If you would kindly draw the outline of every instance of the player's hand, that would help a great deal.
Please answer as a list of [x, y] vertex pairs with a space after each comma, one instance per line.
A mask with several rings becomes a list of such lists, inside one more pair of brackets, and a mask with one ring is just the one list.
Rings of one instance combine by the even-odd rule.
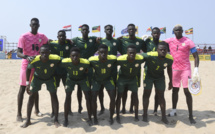
[[70, 39], [66, 39], [66, 40], [71, 46], [73, 43]]
[[26, 85], [26, 91], [30, 96], [32, 93], [30, 90], [30, 85]]
[[170, 80], [168, 90], [171, 90], [173, 88], [172, 83]]
[[199, 77], [198, 67], [195, 67], [194, 70], [192, 78], [192, 81], [195, 83], [199, 81], [200, 81], [200, 75]]
[[30, 63], [30, 62], [34, 60], [36, 56], [27, 56], [26, 60]]
[[103, 39], [101, 37], [97, 37], [96, 39], [96, 43], [99, 44], [100, 44], [100, 40]]
[[123, 36], [121, 36], [116, 39], [119, 40], [123, 38]]

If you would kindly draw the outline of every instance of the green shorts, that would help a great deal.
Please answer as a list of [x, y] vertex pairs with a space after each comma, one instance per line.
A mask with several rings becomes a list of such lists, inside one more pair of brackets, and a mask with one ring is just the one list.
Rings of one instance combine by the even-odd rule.
[[118, 87], [117, 91], [120, 93], [124, 92], [125, 88], [126, 88], [131, 91], [133, 92], [137, 92], [138, 90], [138, 78], [137, 77], [132, 79], [124, 78], [119, 76], [118, 80], [117, 81], [117, 87]]
[[114, 90], [115, 89], [115, 85], [113, 79], [109, 80], [107, 80], [102, 82], [98, 82], [94, 80], [92, 82], [92, 91], [99, 91], [100, 90], [102, 85], [107, 89], [105, 90]]
[[57, 91], [55, 90], [57, 89], [55, 77], [53, 77], [47, 80], [42, 80], [36, 77], [33, 77], [31, 83], [31, 88], [32, 86], [31, 92], [36, 92], [40, 90], [41, 90], [41, 86], [42, 84], [46, 84], [47, 88], [48, 91], [52, 93]]
[[66, 84], [65, 88], [66, 92], [72, 92], [74, 89], [74, 87], [76, 84], [80, 86], [82, 91], [90, 91], [90, 85], [88, 80], [86, 79], [88, 78], [81, 80], [76, 81], [69, 79], [71, 78], [67, 78], [66, 80]]
[[152, 90], [153, 84], [154, 84], [156, 90], [165, 90], [165, 77], [159, 78], [156, 79], [147, 75], [143, 76], [145, 77], [144, 80], [144, 84], [143, 82], [144, 89], [148, 90]]
[[55, 75], [56, 82], [56, 86], [59, 87], [60, 83], [60, 81], [61, 79], [63, 84], [65, 87], [67, 75]]

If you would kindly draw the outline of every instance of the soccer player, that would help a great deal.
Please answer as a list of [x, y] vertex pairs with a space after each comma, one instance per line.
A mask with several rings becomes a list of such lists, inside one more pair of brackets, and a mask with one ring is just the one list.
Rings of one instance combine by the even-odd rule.
[[135, 109], [135, 121], [139, 121], [138, 116], [138, 106], [139, 102], [137, 93], [138, 89], [138, 74], [140, 70], [141, 65], [144, 61], [143, 60], [143, 56], [138, 54], [136, 54], [136, 45], [129, 45], [127, 48], [127, 54], [120, 56], [117, 59], [117, 65], [120, 65], [119, 77], [117, 83], [118, 88], [117, 92], [116, 109], [117, 116], [116, 119], [119, 124], [120, 122], [120, 117], [119, 113], [121, 101], [122, 95], [123, 97], [123, 92], [127, 89], [132, 91], [132, 96], [133, 102]]
[[[69, 58], [70, 56], [70, 49], [74, 46], [70, 43], [72, 42], [68, 40], [66, 40], [66, 32], [64, 30], [60, 30], [59, 32], [58, 30], [58, 34], [57, 36], [58, 40], [54, 41], [51, 41], [50, 44], [51, 54], [55, 54], [61, 57], [62, 58]], [[59, 66], [56, 68], [55, 77], [56, 81], [56, 85], [58, 88], [60, 84], [60, 80], [62, 80], [63, 85], [65, 86], [67, 75], [67, 71], [63, 68]], [[51, 117], [55, 116], [54, 115], [53, 106], [52, 108], [52, 112]], [[72, 115], [71, 108], [70, 106], [69, 114]]]
[[167, 68], [168, 75], [170, 80], [169, 85], [169, 91], [172, 87], [172, 67], [173, 59], [171, 55], [167, 54], [167, 43], [163, 42], [159, 42], [157, 47], [157, 52], [153, 52], [143, 53], [142, 55], [144, 58], [146, 65], [147, 65], [144, 70], [144, 85], [143, 104], [144, 113], [143, 116], [143, 121], [148, 122], [148, 116], [147, 114], [149, 102], [149, 97], [150, 97], [153, 84], [154, 84], [156, 92], [158, 98], [158, 102], [160, 105], [162, 113], [162, 121], [166, 124], [168, 124], [168, 121], [166, 117], [166, 105], [164, 96], [165, 86], [165, 82], [164, 69]]
[[[26, 84], [26, 90], [29, 95], [30, 95], [29, 98], [27, 108], [27, 119], [25, 123], [21, 126], [24, 128], [29, 127], [27, 126], [31, 125], [31, 120], [30, 122], [32, 108], [35, 100], [36, 94], [38, 94], [38, 91], [41, 90], [41, 85], [46, 83], [47, 89], [50, 93], [51, 99], [53, 101], [54, 115], [55, 113], [54, 123], [56, 127], [59, 127], [60, 125], [58, 121], [58, 117], [59, 105], [57, 96], [56, 91], [56, 82], [54, 76], [53, 77], [56, 68], [59, 63], [60, 63], [61, 59], [59, 56], [50, 54], [50, 52], [49, 45], [47, 44], [40, 47], [40, 55], [36, 56], [34, 60], [30, 63], [29, 62], [28, 67], [26, 71], [26, 75], [27, 79]], [[31, 69], [34, 68], [35, 70], [31, 84], [32, 89], [30, 91], [29, 76], [30, 78]]]
[[[18, 94], [18, 108], [17, 117], [17, 121], [23, 121], [21, 111], [22, 110], [23, 98], [26, 86], [26, 71], [28, 64], [33, 58], [33, 56], [37, 55], [39, 54], [39, 50], [42, 45], [47, 43], [48, 41], [48, 39], [44, 34], [38, 33], [39, 25], [40, 27], [39, 20], [36, 18], [32, 18], [30, 22], [31, 31], [24, 34], [20, 37], [18, 45], [17, 56], [21, 58], [22, 58], [22, 62], [20, 74], [20, 88]], [[35, 114], [38, 116], [42, 116], [42, 115], [39, 110], [38, 102], [39, 98], [39, 96], [36, 92], [35, 99]], [[33, 69], [32, 72], [31, 77], [33, 74]]]
[[[80, 49], [81, 53], [80, 57], [83, 58], [87, 59], [92, 56], [94, 55], [98, 48], [99, 44], [99, 42], [100, 38], [93, 36], [88, 36], [89, 32], [90, 32], [89, 30], [89, 26], [87, 24], [83, 24], [81, 28], [82, 37], [76, 37], [72, 39], [73, 42], [75, 46], [76, 46]], [[82, 93], [80, 89], [80, 86], [78, 86], [77, 94], [79, 106], [79, 109], [78, 111], [80, 114], [83, 108], [82, 107], [81, 100], [82, 102]], [[88, 76], [90, 84], [91, 84], [92, 74], [93, 76], [93, 71], [94, 70], [90, 69], [88, 71]]]
[[89, 125], [92, 125], [91, 114], [91, 109], [90, 90], [90, 85], [87, 76], [88, 69], [90, 65], [89, 61], [83, 58], [80, 58], [80, 49], [76, 47], [74, 47], [71, 49], [70, 58], [66, 58], [62, 60], [61, 67], [65, 68], [66, 69], [68, 73], [66, 83], [65, 89], [66, 93], [66, 96], [64, 108], [64, 114], [65, 120], [63, 125], [66, 127], [67, 125], [68, 127], [68, 114], [70, 109], [71, 103], [70, 105], [71, 100], [71, 96], [72, 92], [74, 89], [74, 87], [76, 84], [80, 86], [81, 90], [83, 91], [85, 95], [86, 103], [88, 114], [89, 121], [88, 122]]
[[[183, 29], [181, 25], [176, 25], [173, 30], [174, 30], [175, 38], [170, 38], [165, 40], [169, 45], [171, 55], [172, 55], [174, 60], [173, 62], [172, 69], [173, 67], [172, 78], [173, 83], [172, 102], [172, 108], [173, 108], [169, 115], [170, 116], [178, 115], [176, 113], [176, 108], [178, 100], [178, 92], [182, 81], [182, 84], [184, 89], [184, 93], [186, 97], [187, 106], [188, 106], [189, 115], [189, 119], [191, 124], [195, 124], [196, 122], [193, 118], [192, 101], [192, 97], [189, 91], [188, 90], [188, 78], [191, 78], [191, 68], [189, 58], [190, 52], [191, 52], [195, 60], [194, 62], [195, 66], [193, 75], [194, 77], [192, 78], [199, 78], [197, 77], [196, 77], [198, 73], [199, 59], [197, 51], [195, 45], [191, 40], [186, 37], [185, 37], [182, 35], [183, 31]], [[193, 79], [194, 82], [198, 81], [196, 80], [198, 79]]]
[[113, 73], [113, 69], [115, 69], [116, 63], [116, 56], [112, 55], [107, 55], [108, 53], [108, 46], [101, 44], [98, 49], [98, 56], [93, 56], [89, 58], [90, 63], [93, 68], [95, 71], [93, 76], [92, 85], [92, 108], [94, 119], [94, 124], [98, 124], [97, 115], [97, 96], [99, 92], [100, 89], [101, 91], [101, 87], [105, 87], [107, 91], [110, 98], [110, 103], [109, 107], [110, 111], [110, 119], [109, 121], [111, 126], [113, 123], [113, 117], [115, 105], [115, 84], [112, 77], [114, 72]]
[[[136, 28], [135, 30], [135, 26], [134, 24], [130, 24], [127, 26], [127, 30], [129, 35], [130, 36], [126, 37], [119, 38], [120, 44], [120, 52], [122, 55], [127, 53], [127, 47], [132, 44], [134, 44], [136, 47], [136, 52], [139, 53], [140, 53], [142, 49], [143, 52], [146, 52], [146, 49], [144, 41], [140, 38], [135, 36]], [[122, 111], [120, 111], [124, 114], [126, 113], [125, 104], [126, 106], [127, 94], [128, 90], [125, 90], [124, 93], [122, 100]], [[131, 98], [130, 113], [133, 113], [133, 109], [132, 100]], [[138, 74], [138, 79], [139, 85], [140, 87], [140, 72], [141, 74], [140, 70]]]
[[[120, 48], [119, 45], [119, 41], [116, 39], [112, 37], [113, 30], [113, 26], [111, 25], [107, 25], [104, 27], [105, 31], [104, 31], [106, 34], [106, 38], [102, 38], [100, 41], [100, 44], [104, 44], [104, 45], [108, 46], [108, 55], [113, 55], [117, 56], [117, 51], [118, 53]], [[104, 106], [103, 101], [104, 95], [103, 91], [104, 87], [102, 87], [99, 91], [99, 99], [101, 106], [101, 110], [98, 115], [102, 115], [103, 114], [105, 109]], [[113, 77], [112, 77], [114, 81], [115, 85], [116, 84], [117, 72], [117, 66], [115, 66], [113, 74]]]

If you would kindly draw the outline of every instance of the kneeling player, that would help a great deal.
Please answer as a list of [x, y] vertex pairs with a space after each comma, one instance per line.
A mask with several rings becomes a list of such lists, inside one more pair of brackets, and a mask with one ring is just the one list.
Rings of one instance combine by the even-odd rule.
[[93, 67], [95, 71], [94, 76], [92, 82], [92, 107], [94, 119], [94, 124], [98, 124], [97, 115], [97, 96], [99, 92], [100, 89], [101, 91], [101, 87], [105, 87], [107, 91], [110, 98], [110, 119], [109, 121], [112, 126], [113, 122], [113, 117], [115, 105], [115, 85], [112, 77], [114, 72], [112, 71], [116, 68], [114, 68], [116, 65], [116, 56], [112, 55], [107, 55], [108, 51], [108, 47], [105, 45], [100, 45], [98, 49], [98, 52], [99, 56], [93, 56], [89, 58], [90, 63], [92, 67]]
[[[57, 65], [60, 63], [61, 59], [59, 56], [50, 54], [49, 45], [42, 45], [40, 49], [40, 55], [36, 56], [34, 60], [30, 63], [29, 62], [28, 67], [26, 73], [27, 80], [26, 83], [26, 90], [28, 94], [30, 94], [27, 107], [27, 118], [26, 122], [22, 125], [23, 128], [28, 127], [30, 124], [31, 126], [30, 116], [31, 118], [31, 113], [35, 98], [36, 95], [41, 88], [41, 85], [46, 83], [47, 89], [50, 93], [51, 97], [52, 102], [53, 100], [54, 115], [55, 113], [54, 123], [56, 127], [59, 127], [60, 125], [58, 121], [58, 114], [59, 106], [58, 99], [56, 93], [56, 82], [54, 77], [53, 76]], [[35, 70], [31, 84], [32, 89], [30, 91], [29, 79], [31, 71], [32, 68], [36, 69]]]
[[90, 97], [90, 87], [89, 82], [87, 76], [88, 69], [86, 68], [89, 68], [90, 64], [88, 60], [81, 58], [80, 57], [80, 49], [76, 47], [73, 47], [71, 50], [70, 54], [70, 58], [66, 58], [62, 60], [61, 66], [67, 70], [67, 77], [65, 89], [66, 91], [66, 96], [64, 108], [64, 112], [65, 120], [63, 125], [66, 127], [67, 125], [68, 127], [68, 114], [70, 109], [71, 95], [75, 85], [77, 84], [85, 94], [86, 103], [88, 114], [89, 121], [88, 122], [89, 125], [92, 125], [91, 114], [91, 109], [90, 102], [91, 104]]
[[165, 81], [164, 70], [167, 66], [167, 70], [169, 77], [170, 80], [169, 85], [169, 91], [172, 87], [172, 68], [173, 58], [171, 55], [167, 54], [167, 44], [164, 42], [159, 42], [157, 50], [157, 52], [153, 52], [143, 53], [144, 59], [146, 62], [147, 67], [146, 65], [144, 72], [144, 85], [143, 104], [144, 113], [143, 116], [143, 121], [147, 122], [148, 121], [147, 116], [148, 107], [149, 103], [149, 99], [152, 89], [153, 84], [154, 84], [156, 92], [158, 96], [158, 103], [160, 104], [162, 115], [162, 121], [166, 124], [168, 124], [168, 121], [166, 117], [166, 105], [164, 96], [165, 86]]
[[118, 89], [118, 93], [116, 103], [116, 109], [117, 117], [116, 119], [119, 124], [120, 122], [120, 118], [119, 113], [121, 101], [122, 96], [125, 89], [131, 90], [132, 92], [132, 96], [133, 102], [132, 102], [135, 108], [135, 121], [139, 121], [138, 116], [138, 106], [139, 102], [137, 93], [138, 87], [138, 75], [141, 65], [144, 61], [143, 60], [143, 56], [138, 54], [136, 54], [136, 46], [134, 45], [129, 45], [127, 48], [127, 54], [120, 56], [117, 59], [117, 65], [120, 65], [119, 77], [117, 83]]

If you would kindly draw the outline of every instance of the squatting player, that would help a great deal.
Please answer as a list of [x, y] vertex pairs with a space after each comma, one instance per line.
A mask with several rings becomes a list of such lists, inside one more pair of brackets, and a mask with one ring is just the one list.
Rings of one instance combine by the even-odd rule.
[[[17, 121], [23, 121], [21, 112], [23, 101], [23, 96], [25, 91], [26, 85], [26, 71], [28, 64], [33, 58], [33, 56], [38, 55], [40, 47], [44, 44], [47, 44], [48, 40], [48, 39], [44, 34], [38, 33], [39, 25], [40, 27], [39, 20], [36, 18], [32, 18], [30, 22], [31, 31], [24, 34], [20, 37], [18, 45], [17, 56], [23, 59], [22, 62], [20, 74], [20, 78], [21, 82], [20, 83], [20, 87], [18, 95], [18, 108], [17, 117]], [[35, 114], [38, 116], [42, 116], [42, 115], [39, 110], [38, 102], [39, 97], [36, 91], [35, 100]], [[33, 69], [32, 72], [31, 77], [33, 74]]]
[[[116, 56], [112, 55], [107, 55], [108, 53], [108, 46], [101, 44], [98, 49], [98, 56], [93, 56], [89, 58], [90, 63], [94, 70], [95, 71], [93, 76], [92, 85], [92, 108], [94, 119], [94, 124], [98, 124], [97, 113], [97, 95], [99, 94], [99, 90], [101, 90], [105, 87], [107, 91], [110, 98], [110, 103], [109, 107], [110, 111], [110, 119], [109, 121], [112, 126], [113, 122], [113, 117], [115, 105], [115, 84], [113, 78], [113, 69], [115, 69], [116, 63]], [[102, 86], [102, 89], [101, 88]]]

